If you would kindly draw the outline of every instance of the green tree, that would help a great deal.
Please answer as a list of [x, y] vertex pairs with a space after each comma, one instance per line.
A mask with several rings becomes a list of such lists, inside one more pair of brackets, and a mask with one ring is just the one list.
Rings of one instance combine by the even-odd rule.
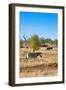
[[38, 50], [40, 46], [40, 40], [38, 36], [36, 35], [32, 35], [34, 36], [30, 36], [32, 37], [28, 40], [30, 48], [34, 49], [33, 50], [33, 52], [36, 50]]
[[54, 43], [52, 39], [48, 38], [46, 39], [46, 43], [53, 44]]
[[46, 40], [42, 37], [41, 36], [40, 41], [41, 46], [46, 43]]

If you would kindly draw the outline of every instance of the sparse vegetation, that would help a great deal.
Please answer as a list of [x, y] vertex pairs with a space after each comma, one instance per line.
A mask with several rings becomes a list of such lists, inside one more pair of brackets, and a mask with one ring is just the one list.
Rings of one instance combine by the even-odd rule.
[[[57, 75], [58, 60], [58, 50], [56, 46], [58, 45], [58, 41], [56, 38], [55, 40], [49, 39], [40, 38], [36, 35], [32, 35], [31, 37], [25, 40], [20, 40], [20, 75], [21, 79], [23, 77], [29, 77], [44, 76], [50, 76], [53, 75], [51, 76]], [[32, 51], [35, 57], [35, 54], [38, 56], [35, 58], [34, 59], [32, 55], [32, 59], [30, 56], [27, 60], [26, 56], [27, 54], [31, 54]], [[53, 48], [49, 50], [49, 49], [46, 48]], [[38, 54], [39, 53], [41, 54]]]
[[47, 45], [48, 44], [57, 46], [58, 44], [58, 40], [57, 39], [53, 40], [49, 38], [46, 39], [42, 37], [40, 39], [38, 35], [32, 35], [31, 37], [27, 39], [24, 35], [23, 38], [24, 36], [24, 40], [20, 40], [20, 47], [22, 47], [23, 43], [26, 42], [29, 46], [29, 47], [33, 49], [33, 51], [37, 50], [44, 45]]

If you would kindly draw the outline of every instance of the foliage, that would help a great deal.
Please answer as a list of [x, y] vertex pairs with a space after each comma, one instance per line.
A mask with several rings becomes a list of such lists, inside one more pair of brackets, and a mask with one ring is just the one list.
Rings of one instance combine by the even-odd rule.
[[32, 50], [34, 51], [39, 49], [40, 45], [40, 40], [38, 36], [36, 35], [35, 35], [31, 36], [31, 37], [28, 41], [30, 48], [34, 49]]
[[53, 40], [49, 38], [45, 39], [44, 38], [40, 38], [41, 45], [43, 45], [47, 43], [52, 44], [58, 45], [56, 44], [58, 44], [58, 40], [57, 39]]
[[42, 46], [48, 44], [53, 44], [57, 46], [58, 46], [58, 40], [57, 39], [53, 40], [49, 38], [46, 39], [42, 37], [40, 39], [38, 35], [33, 35], [29, 38], [27, 38], [24, 34], [23, 36], [24, 40], [20, 39], [20, 47], [23, 48], [23, 43], [27, 42], [26, 43], [30, 46], [29, 47], [33, 49], [33, 51], [37, 50]]
[[43, 37], [41, 38], [40, 39], [40, 44], [41, 46], [46, 43], [46, 41]]
[[52, 39], [48, 38], [47, 40], [46, 38], [46, 43], [48, 43], [53, 44], [54, 42]]

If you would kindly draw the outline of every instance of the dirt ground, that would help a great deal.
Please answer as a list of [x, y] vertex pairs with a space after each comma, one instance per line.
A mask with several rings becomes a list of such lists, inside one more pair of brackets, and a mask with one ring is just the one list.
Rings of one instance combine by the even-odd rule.
[[50, 50], [47, 50], [47, 49], [43, 47], [41, 48], [35, 52], [41, 52], [42, 53], [42, 57], [37, 56], [37, 58], [28, 58], [27, 60], [26, 55], [30, 52], [31, 52], [33, 51], [29, 48], [20, 48], [20, 75], [19, 73], [20, 77], [20, 78], [29, 77], [40, 77], [49, 76], [53, 76], [57, 75], [58, 69], [58, 52], [57, 48], [54, 48]]

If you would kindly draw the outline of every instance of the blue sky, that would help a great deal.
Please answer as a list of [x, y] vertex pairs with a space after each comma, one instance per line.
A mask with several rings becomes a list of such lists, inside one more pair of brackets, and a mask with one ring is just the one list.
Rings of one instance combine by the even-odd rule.
[[58, 37], [58, 14], [54, 13], [44, 13], [30, 12], [20, 12], [20, 17], [19, 15], [20, 19], [19, 23], [20, 27], [20, 39], [23, 39], [23, 35], [24, 35], [29, 38], [30, 36], [35, 34], [39, 36], [40, 37], [49, 38], [53, 39], [57, 39]]

